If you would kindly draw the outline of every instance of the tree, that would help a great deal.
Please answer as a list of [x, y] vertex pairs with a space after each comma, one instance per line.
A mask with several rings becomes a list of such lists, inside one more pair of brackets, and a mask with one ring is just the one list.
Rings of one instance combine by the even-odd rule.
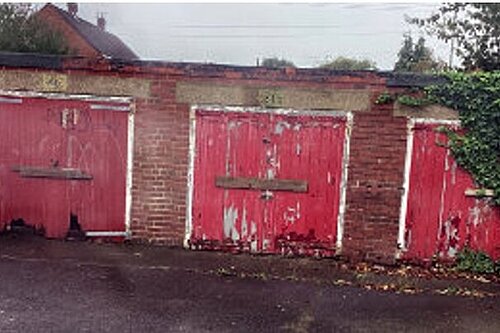
[[408, 18], [409, 22], [415, 24], [424, 29], [427, 33], [447, 42], [456, 43], [455, 53], [463, 60], [462, 66], [468, 70], [480, 69], [485, 70], [496, 70], [500, 69], [500, 3], [445, 3], [440, 7], [438, 12], [427, 18]]
[[285, 59], [281, 58], [273, 57], [271, 58], [264, 58], [261, 65], [264, 67], [271, 68], [278, 68], [291, 67], [295, 67], [294, 63]]
[[0, 51], [31, 53], [56, 54], [67, 54], [69, 50], [65, 40], [59, 32], [53, 30], [45, 23], [38, 18], [30, 5], [25, 4], [5, 3], [0, 3]]
[[337, 70], [372, 70], [376, 69], [376, 63], [367, 59], [360, 60], [339, 56], [333, 60], [320, 65], [320, 68], [330, 69]]
[[406, 34], [404, 37], [403, 45], [398, 53], [398, 59], [395, 64], [394, 71], [405, 72], [418, 72], [422, 73], [445, 68], [444, 63], [434, 60], [431, 50], [425, 46], [425, 39], [421, 36], [415, 44], [410, 35]]

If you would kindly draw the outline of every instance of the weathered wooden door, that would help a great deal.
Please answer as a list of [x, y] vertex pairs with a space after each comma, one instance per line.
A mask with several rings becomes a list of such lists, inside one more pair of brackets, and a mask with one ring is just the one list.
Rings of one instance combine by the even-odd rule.
[[127, 159], [127, 129], [129, 104], [124, 103], [76, 100], [72, 99], [53, 99], [3, 96], [0, 105], [0, 227], [20, 218], [30, 225], [44, 229], [47, 237], [56, 238], [65, 236], [72, 220], [74, 225], [78, 224], [83, 231], [125, 231], [125, 198]]
[[341, 116], [289, 115], [273, 113], [209, 111], [196, 110], [196, 142], [194, 158], [194, 171], [191, 246], [197, 248], [222, 248], [265, 253], [331, 254], [335, 251], [340, 199], [344, 143], [346, 131], [346, 118]]
[[434, 257], [445, 258], [453, 258], [457, 252], [465, 246], [484, 251], [496, 258], [500, 257], [500, 211], [487, 203], [486, 199], [479, 199], [465, 195], [466, 190], [476, 188], [469, 173], [459, 167], [446, 147], [447, 139], [445, 134], [437, 130], [440, 124], [416, 123], [413, 129], [413, 146], [409, 179], [409, 190], [405, 223], [405, 234], [404, 241], [406, 250], [404, 256], [410, 259], [428, 260]]

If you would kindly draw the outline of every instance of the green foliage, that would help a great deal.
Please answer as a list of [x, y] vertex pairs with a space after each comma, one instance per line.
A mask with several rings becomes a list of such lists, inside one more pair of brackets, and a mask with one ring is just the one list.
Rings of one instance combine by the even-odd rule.
[[28, 53], [59, 54], [67, 54], [69, 50], [65, 41], [61, 34], [51, 29], [34, 14], [31, 7], [26, 4], [0, 3], [0, 51]]
[[464, 271], [468, 271], [476, 273], [486, 273], [490, 274], [495, 273], [500, 273], [500, 262], [494, 262], [488, 255], [483, 252], [479, 251], [474, 251], [468, 248], [465, 248], [457, 254], [455, 263], [458, 270]]
[[388, 104], [394, 102], [396, 99], [400, 104], [412, 107], [418, 107], [422, 106], [427, 105], [431, 103], [427, 97], [420, 97], [412, 95], [398, 93], [394, 94], [390, 94], [389, 92], [383, 92], [376, 98], [375, 104]]
[[393, 102], [394, 101], [394, 97], [388, 92], [382, 92], [377, 98], [375, 102], [375, 104], [380, 104], [378, 105], [385, 104], [389, 104]]
[[426, 90], [426, 94], [431, 101], [441, 104], [459, 111], [459, 114], [464, 133], [447, 131], [450, 142], [450, 148], [458, 164], [470, 172], [479, 186], [494, 190], [493, 202], [500, 205], [500, 71], [486, 73], [482, 72], [469, 73], [451, 72], [446, 75], [449, 81], [443, 85], [429, 86]]
[[321, 68], [336, 70], [376, 70], [376, 63], [372, 61], [367, 59], [359, 60], [340, 56], [331, 61], [329, 61], [319, 66]]
[[439, 70], [443, 68], [444, 64], [435, 60], [430, 49], [425, 46], [425, 39], [421, 36], [415, 44], [410, 35], [405, 35], [402, 47], [398, 53], [398, 59], [395, 64], [394, 71], [403, 72], [419, 72], [421, 73]]
[[500, 70], [500, 3], [443, 3], [438, 12], [427, 18], [410, 18], [409, 22], [417, 25], [424, 29], [427, 33], [447, 42], [454, 40], [457, 46], [456, 51], [457, 55], [463, 59], [463, 65], [465, 69]]
[[427, 98], [417, 97], [410, 95], [404, 95], [406, 94], [398, 96], [397, 101], [401, 104], [412, 107], [418, 107], [429, 104], [429, 100]]
[[269, 68], [278, 68], [291, 67], [295, 67], [294, 63], [288, 60], [281, 58], [273, 57], [271, 58], [264, 58], [262, 62], [261, 66]]

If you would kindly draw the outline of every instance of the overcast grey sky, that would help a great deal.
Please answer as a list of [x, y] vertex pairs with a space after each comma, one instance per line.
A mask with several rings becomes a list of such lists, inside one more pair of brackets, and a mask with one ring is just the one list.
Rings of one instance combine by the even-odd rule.
[[[107, 20], [107, 30], [117, 35], [144, 59], [158, 59], [170, 61], [187, 61], [250, 65], [255, 65], [257, 57], [283, 57], [302, 67], [317, 66], [329, 58], [342, 56], [373, 59], [381, 69], [391, 69], [402, 42], [403, 33], [411, 31], [414, 37], [420, 36], [418, 30], [405, 22], [404, 15], [426, 16], [438, 8], [439, 3], [396, 4], [392, 3], [381, 4], [363, 3], [342, 4], [336, 3], [320, 4], [164, 4], [119, 4], [79, 3], [79, 16], [95, 23], [97, 14], [103, 12]], [[440, 58], [447, 60], [450, 47], [437, 41], [428, 39], [428, 44]], [[65, 3], [58, 6], [65, 7]]]

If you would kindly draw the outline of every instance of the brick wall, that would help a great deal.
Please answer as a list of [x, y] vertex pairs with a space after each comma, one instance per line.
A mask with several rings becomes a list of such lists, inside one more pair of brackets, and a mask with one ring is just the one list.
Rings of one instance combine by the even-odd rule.
[[[406, 145], [406, 117], [394, 117], [392, 106], [373, 104], [374, 100], [380, 92], [389, 88], [383, 75], [368, 72], [340, 73], [321, 70], [306, 70], [298, 69], [276, 70], [193, 64], [137, 63], [126, 63], [76, 59], [65, 59], [61, 65], [54, 61], [54, 66], [61, 66], [61, 71], [71, 70], [66, 74], [96, 76], [96, 83], [107, 84], [103, 77], [121, 79], [136, 78], [150, 82], [149, 91], [136, 95], [135, 133], [132, 194], [131, 230], [134, 239], [180, 246], [184, 240], [186, 210], [189, 127], [189, 104], [176, 101], [176, 86], [178, 82], [202, 82], [235, 86], [282, 87], [304, 88], [313, 91], [324, 89], [351, 89], [371, 92], [372, 101], [368, 110], [354, 110], [354, 125], [352, 131], [343, 240], [343, 254], [351, 258], [379, 261], [392, 261], [396, 253]], [[107, 88], [98, 90], [106, 94]]]
[[134, 163], [132, 195], [132, 213], [131, 230], [134, 238], [169, 245], [181, 245], [184, 237], [187, 185], [189, 118], [189, 106], [175, 103], [175, 82], [167, 77], [154, 80], [151, 89], [151, 97], [146, 99], [140, 99], [136, 101]]
[[[132, 230], [134, 238], [168, 245], [181, 245], [184, 237], [186, 205], [189, 116], [189, 105], [175, 103], [175, 85], [177, 80], [200, 80], [199, 74], [196, 78], [165, 75], [154, 81], [150, 98], [137, 101], [133, 189]], [[351, 144], [343, 248], [343, 254], [351, 258], [379, 261], [392, 261], [397, 248], [397, 237], [406, 144], [406, 118], [392, 116], [392, 106], [381, 106], [373, 104], [370, 111], [355, 112]], [[376, 98], [382, 86], [378, 78], [344, 77], [327, 83], [282, 81], [276, 80], [267, 82], [276, 86], [325, 87], [344, 89], [371, 89]], [[215, 83], [230, 83], [234, 85], [266, 84], [265, 80], [246, 80], [233, 73], [229, 72], [225, 75], [210, 79]]]
[[[137, 101], [133, 190], [132, 230], [134, 238], [173, 245], [181, 245], [184, 237], [187, 184], [187, 160], [188, 156], [189, 106], [175, 103], [175, 80], [192, 80], [188, 77], [182, 76], [173, 77], [166, 75], [161, 79], [157, 79], [152, 86], [152, 98]], [[370, 111], [355, 112], [354, 125], [351, 141], [351, 149], [344, 234], [343, 254], [353, 258], [380, 261], [392, 261], [397, 248], [397, 238], [406, 141], [406, 118], [402, 117], [397, 118], [392, 116], [392, 107], [373, 105]], [[376, 97], [383, 86], [380, 81], [373, 78], [342, 77], [336, 81], [319, 84], [319, 83], [272, 81], [271, 85], [284, 86], [319, 87], [327, 86], [343, 89], [369, 89], [374, 91], [373, 96]], [[236, 85], [263, 84], [265, 80], [242, 80], [232, 72], [225, 77], [212, 78], [214, 83], [230, 83]]]
[[392, 106], [381, 106], [374, 104], [369, 113], [355, 113], [351, 141], [349, 167], [346, 202], [346, 211], [343, 244], [343, 254], [352, 259], [390, 262], [394, 260], [397, 247], [397, 241], [399, 217], [403, 182], [406, 145], [407, 126], [405, 117], [392, 117]]

